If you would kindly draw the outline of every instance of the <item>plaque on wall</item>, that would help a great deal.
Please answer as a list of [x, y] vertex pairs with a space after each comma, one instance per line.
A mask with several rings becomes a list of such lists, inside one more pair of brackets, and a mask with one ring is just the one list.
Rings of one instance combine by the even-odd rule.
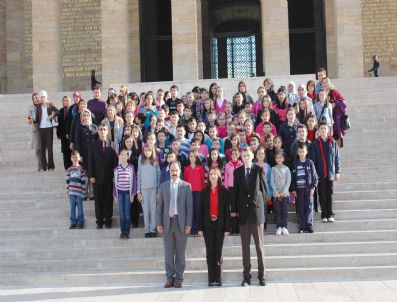
[[372, 59], [373, 55], [377, 55], [380, 62], [380, 76], [393, 76], [397, 75], [397, 0], [362, 0], [362, 17], [363, 37], [364, 59], [364, 72], [367, 77], [368, 75], [368, 70], [372, 68], [373, 61]]
[[90, 90], [90, 82], [91, 70], [95, 70], [97, 79], [101, 78], [102, 53], [101, 30], [101, 0], [61, 0], [61, 15], [60, 19], [62, 54], [63, 86], [64, 90]]

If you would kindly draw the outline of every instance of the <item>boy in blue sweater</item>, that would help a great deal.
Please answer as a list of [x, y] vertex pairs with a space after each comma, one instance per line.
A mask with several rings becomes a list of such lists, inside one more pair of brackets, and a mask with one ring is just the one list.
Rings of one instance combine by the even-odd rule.
[[297, 199], [296, 205], [299, 218], [299, 228], [301, 233], [313, 233], [313, 197], [315, 189], [318, 183], [318, 179], [314, 164], [312, 160], [306, 158], [308, 151], [307, 146], [303, 143], [298, 146], [297, 152], [300, 159], [295, 161], [294, 168], [292, 172], [292, 191]]
[[[69, 196], [70, 202], [70, 218], [71, 224], [69, 228], [72, 229], [77, 228], [81, 229], [84, 225], [83, 197], [86, 191], [87, 178], [84, 170], [79, 164], [81, 159], [80, 154], [77, 150], [73, 151], [71, 156], [72, 166], [68, 168], [67, 172], [66, 187], [66, 192]], [[77, 220], [76, 217], [76, 206], [78, 210]]]

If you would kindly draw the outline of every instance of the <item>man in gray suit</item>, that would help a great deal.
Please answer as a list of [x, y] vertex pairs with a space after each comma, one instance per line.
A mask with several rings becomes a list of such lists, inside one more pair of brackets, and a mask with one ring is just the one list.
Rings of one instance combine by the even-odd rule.
[[181, 180], [179, 177], [181, 172], [181, 164], [177, 161], [170, 163], [170, 169], [171, 180], [160, 185], [159, 197], [156, 214], [157, 230], [160, 234], [163, 234], [163, 240], [165, 252], [165, 265], [167, 281], [163, 287], [167, 288], [173, 287], [178, 288], [182, 287], [184, 272], [186, 264], [185, 257], [187, 238], [191, 231], [192, 219], [192, 193], [190, 184]]

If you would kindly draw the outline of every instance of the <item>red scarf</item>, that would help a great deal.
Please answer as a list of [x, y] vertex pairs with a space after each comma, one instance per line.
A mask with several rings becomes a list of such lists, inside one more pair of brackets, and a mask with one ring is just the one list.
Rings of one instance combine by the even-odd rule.
[[[326, 179], [328, 175], [327, 173], [327, 169], [326, 162], [325, 158], [323, 145], [323, 141], [320, 135], [317, 139], [319, 142], [320, 150], [322, 159], [323, 167], [323, 179]], [[332, 136], [328, 136], [327, 139], [328, 143], [331, 144], [332, 142]]]
[[236, 161], [232, 161], [231, 159], [231, 161], [233, 165], [234, 169], [236, 169], [239, 162], [238, 160]]

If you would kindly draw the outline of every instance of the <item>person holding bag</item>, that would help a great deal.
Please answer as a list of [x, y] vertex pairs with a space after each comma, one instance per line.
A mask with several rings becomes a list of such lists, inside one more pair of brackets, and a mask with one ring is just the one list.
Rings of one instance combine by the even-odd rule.
[[209, 169], [209, 180], [207, 186], [205, 186], [201, 192], [198, 216], [198, 234], [204, 237], [206, 248], [206, 255], [208, 270], [208, 286], [222, 286], [222, 250], [224, 238], [229, 235], [230, 222], [229, 219], [230, 212], [229, 205], [229, 195], [227, 190], [221, 185], [221, 173], [218, 167]]

